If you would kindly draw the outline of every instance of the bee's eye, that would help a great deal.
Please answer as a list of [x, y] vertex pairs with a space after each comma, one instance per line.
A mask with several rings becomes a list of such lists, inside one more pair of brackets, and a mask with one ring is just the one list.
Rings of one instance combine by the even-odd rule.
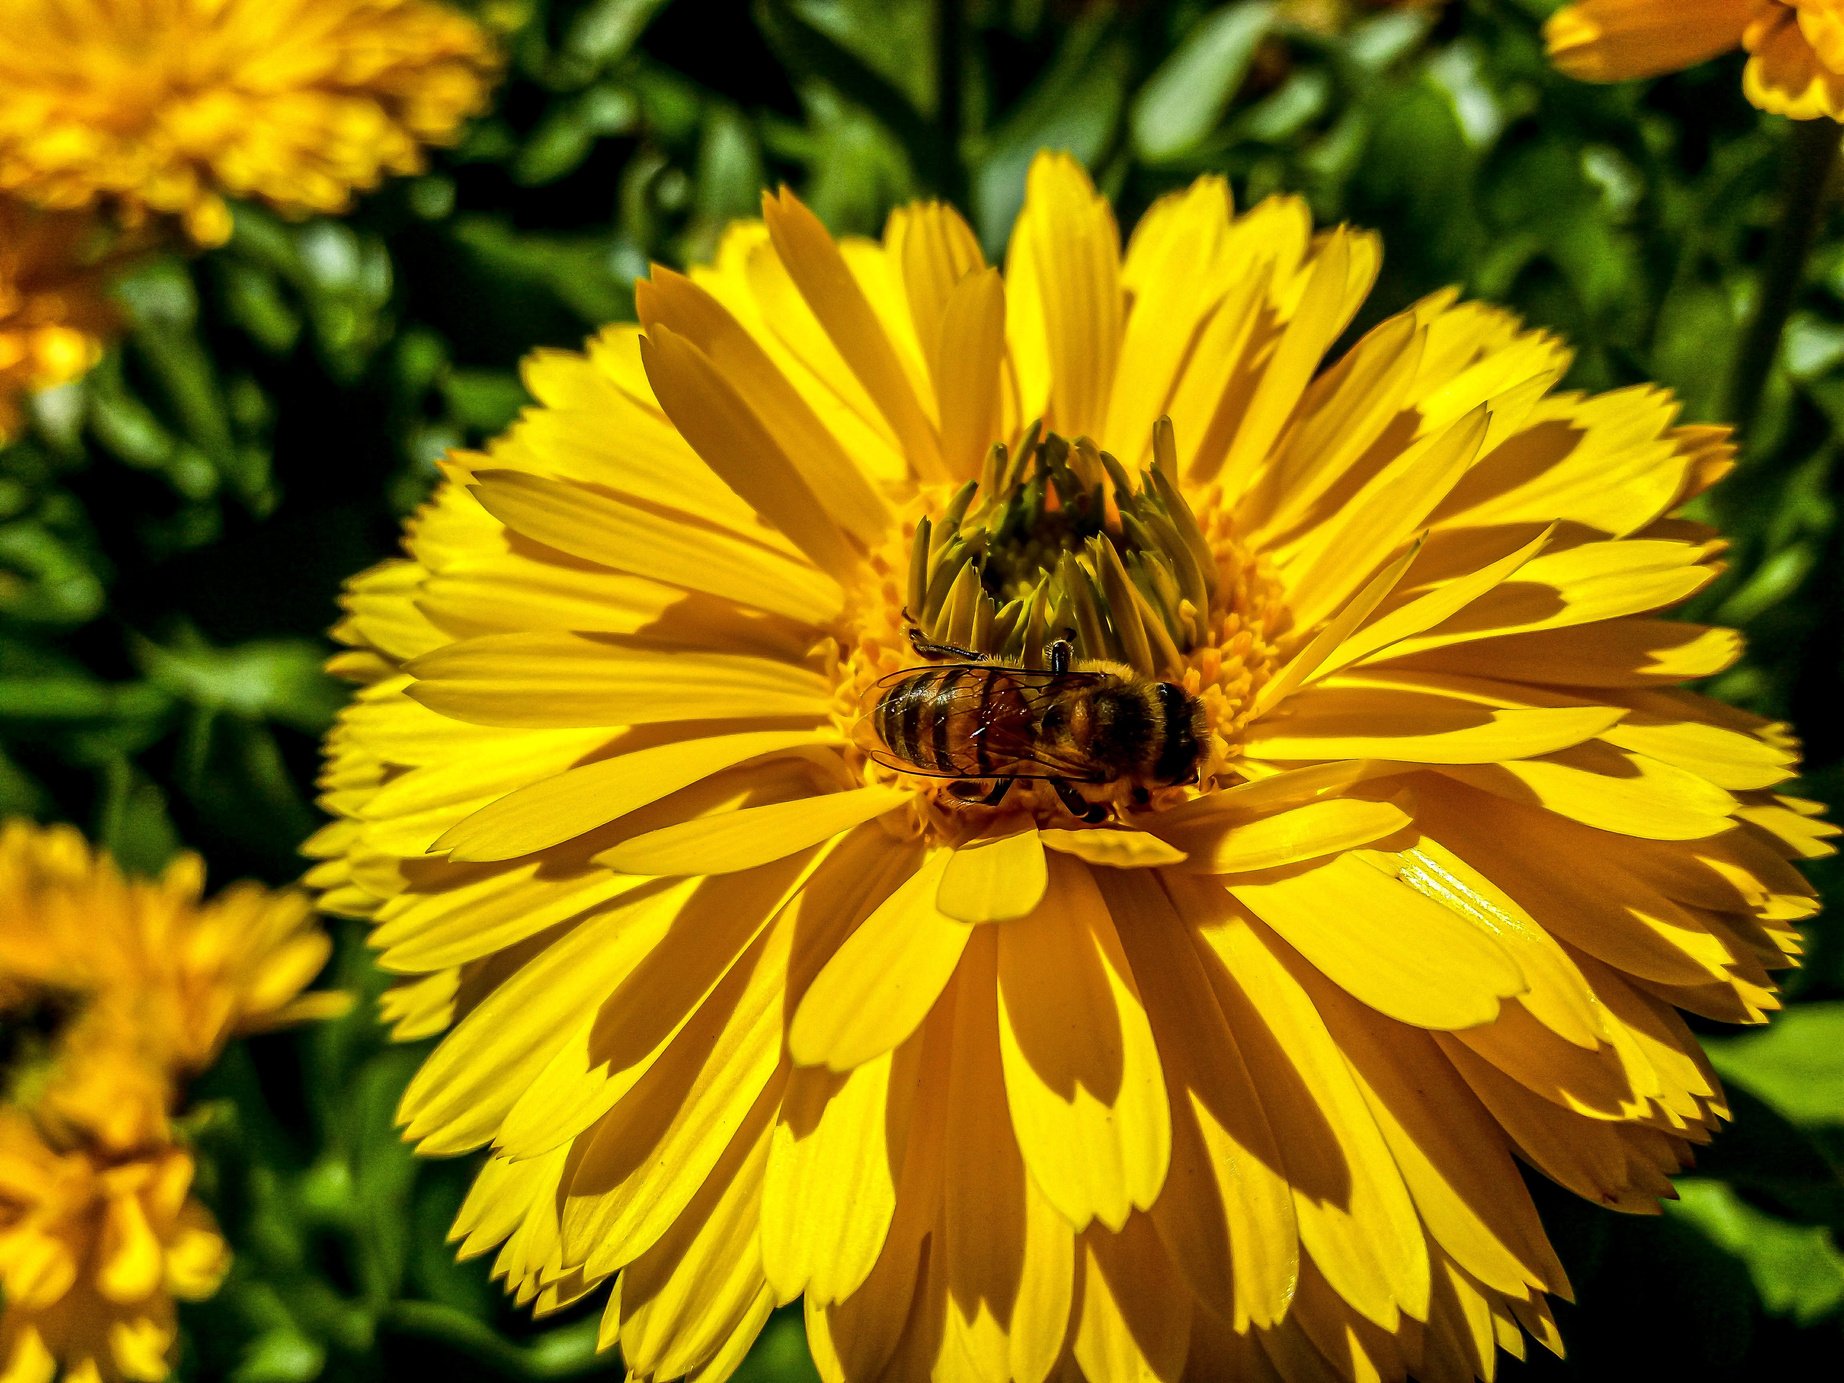
[[1045, 715], [1042, 722], [1042, 726], [1045, 731], [1053, 733], [1061, 730], [1064, 726], [1067, 718], [1065, 709], [1060, 706], [1054, 706]]

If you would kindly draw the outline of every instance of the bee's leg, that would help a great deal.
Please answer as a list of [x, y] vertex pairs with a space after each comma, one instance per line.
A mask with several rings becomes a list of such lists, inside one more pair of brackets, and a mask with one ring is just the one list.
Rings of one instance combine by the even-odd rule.
[[971, 662], [988, 662], [988, 656], [979, 652], [952, 645], [935, 642], [927, 638], [918, 626], [911, 624], [908, 631], [911, 643], [918, 655], [930, 659], [942, 659], [953, 658]]
[[1067, 810], [1073, 815], [1090, 824], [1098, 823], [1106, 819], [1109, 810], [1104, 804], [1092, 804], [1082, 797], [1066, 779], [1050, 778], [1049, 783]]
[[982, 792], [982, 780], [972, 779], [959, 779], [948, 785], [947, 794], [950, 800], [958, 805], [992, 807], [1000, 804], [1015, 782], [1015, 778], [1008, 777], [995, 780], [992, 789]]
[[1047, 648], [1048, 669], [1054, 675], [1064, 675], [1069, 671], [1073, 657], [1073, 645], [1067, 638], [1059, 638], [1051, 643]]
[[1008, 777], [997, 780], [994, 789], [978, 801], [980, 805], [987, 807], [997, 807], [1004, 799], [1015, 783], [1016, 779]]

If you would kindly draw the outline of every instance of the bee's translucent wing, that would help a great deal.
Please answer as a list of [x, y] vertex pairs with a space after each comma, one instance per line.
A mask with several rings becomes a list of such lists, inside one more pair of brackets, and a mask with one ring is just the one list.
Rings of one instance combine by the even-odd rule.
[[[956, 779], [1065, 778], [1077, 781], [1104, 781], [1093, 763], [1060, 752], [1035, 737], [1033, 710], [1045, 697], [1104, 682], [1109, 674], [1094, 672], [1053, 672], [986, 663], [931, 663], [887, 675], [862, 695], [853, 739], [876, 763], [915, 776]], [[878, 735], [875, 712], [886, 692], [925, 673], [955, 673], [953, 684], [930, 695], [930, 704], [938, 720], [957, 718], [974, 726], [954, 748], [963, 759], [948, 771], [921, 766], [901, 754]]]

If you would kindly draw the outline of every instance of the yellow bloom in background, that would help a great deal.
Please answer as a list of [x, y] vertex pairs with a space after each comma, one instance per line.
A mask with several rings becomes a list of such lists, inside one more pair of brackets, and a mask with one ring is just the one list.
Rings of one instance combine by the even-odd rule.
[[83, 215], [40, 212], [0, 195], [0, 444], [19, 428], [22, 398], [27, 394], [66, 383], [82, 375], [96, 363], [117, 322], [98, 263], [86, 255], [94, 248], [96, 224]]
[[224, 1243], [209, 1213], [188, 1195], [194, 1170], [187, 1153], [169, 1148], [127, 1158], [100, 1158], [86, 1151], [55, 1152], [19, 1112], [0, 1108], [0, 1377], [6, 1383], [48, 1383], [57, 1376], [78, 1383], [165, 1379], [175, 1337], [174, 1300], [200, 1300], [214, 1292], [229, 1261]]
[[1690, 67], [1739, 48], [1751, 55], [1743, 76], [1747, 99], [1764, 111], [1803, 120], [1825, 117], [1844, 121], [1844, 0], [1580, 0], [1558, 11], [1548, 22], [1545, 34], [1553, 61], [1567, 74], [1585, 81], [1610, 82], [1652, 77]]
[[0, 187], [51, 208], [104, 206], [134, 226], [150, 216], [177, 217], [198, 244], [219, 244], [231, 231], [226, 197], [260, 199], [290, 214], [337, 213], [348, 209], [353, 193], [423, 167], [422, 145], [452, 143], [462, 122], [482, 109], [498, 62], [490, 37], [468, 17], [431, 0], [0, 0]]
[[304, 894], [238, 883], [202, 902], [203, 866], [196, 856], [180, 856], [159, 879], [129, 878], [71, 828], [12, 821], [0, 826], [0, 1018], [25, 1036], [32, 1050], [13, 1053], [4, 1095], [67, 1140], [129, 1150], [162, 1138], [184, 1082], [210, 1067], [231, 1037], [320, 1016], [344, 1007], [344, 995], [302, 992], [324, 965], [331, 947]]
[[223, 1276], [229, 1254], [209, 1213], [192, 1197], [192, 1156], [174, 1143], [169, 1117], [179, 1109], [185, 1081], [209, 1067], [231, 1037], [339, 1011], [344, 995], [302, 992], [326, 961], [330, 945], [303, 895], [239, 883], [202, 902], [203, 867], [195, 856], [182, 856], [158, 879], [129, 878], [71, 827], [0, 823], [0, 1212], [0, 1383], [147, 1381], [166, 1378], [175, 1336], [174, 1301], [207, 1298]]
[[1721, 539], [1674, 512], [1731, 466], [1725, 430], [1682, 426], [1666, 391], [1559, 392], [1569, 351], [1501, 311], [1437, 294], [1323, 363], [1374, 283], [1377, 242], [1348, 228], [1315, 234], [1302, 202], [1279, 197], [1237, 217], [1218, 178], [1158, 202], [1123, 248], [1111, 209], [1071, 160], [1040, 158], [1001, 274], [956, 212], [932, 203], [898, 211], [881, 241], [836, 240], [788, 193], [727, 234], [715, 264], [639, 284], [637, 324], [528, 363], [537, 406], [483, 454], [457, 455], [396, 559], [351, 582], [339, 669], [365, 684], [330, 739], [325, 801], [338, 818], [310, 845], [325, 906], [371, 918], [401, 1035], [450, 1030], [409, 1088], [401, 1113], [424, 1153], [489, 1152], [455, 1233], [541, 1311], [610, 1285], [603, 1337], [642, 1379], [727, 1376], [773, 1307], [804, 1295], [810, 1342], [826, 1379], [1491, 1377], [1497, 1350], [1559, 1345], [1545, 1296], [1568, 1291], [1514, 1159], [1611, 1208], [1647, 1213], [1724, 1113], [1723, 1095], [1678, 1012], [1760, 1022], [1816, 901], [1788, 860], [1829, 851], [1812, 805], [1777, 793], [1797, 762], [1789, 732], [1682, 689], [1734, 662], [1736, 634], [1658, 618], [1714, 576]]

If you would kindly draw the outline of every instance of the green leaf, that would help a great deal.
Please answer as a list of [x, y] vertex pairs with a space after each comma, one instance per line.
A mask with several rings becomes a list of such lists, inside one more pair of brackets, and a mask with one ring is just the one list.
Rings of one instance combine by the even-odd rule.
[[1796, 1005], [1763, 1029], [1740, 1036], [1711, 1039], [1705, 1045], [1713, 1065], [1724, 1079], [1749, 1088], [1797, 1124], [1844, 1124], [1844, 1021], [1844, 1001]]
[[1043, 149], [1066, 151], [1092, 169], [1115, 143], [1124, 112], [1133, 59], [1126, 44], [1109, 26], [1104, 13], [1074, 23], [1064, 38], [1052, 67], [986, 138], [975, 162], [973, 209], [978, 233], [989, 254], [1001, 251], [1023, 202], [1024, 182], [1033, 158]]
[[282, 1328], [258, 1338], [247, 1350], [231, 1378], [231, 1383], [310, 1383], [321, 1376], [325, 1363], [325, 1350], [319, 1344], [290, 1328]]
[[1134, 101], [1131, 117], [1132, 144], [1141, 158], [1156, 163], [1183, 154], [1216, 127], [1246, 77], [1258, 46], [1273, 26], [1277, 6], [1268, 0], [1229, 6], [1199, 21], [1141, 89]]
[[733, 1376], [734, 1383], [818, 1383], [820, 1376], [811, 1359], [799, 1307], [790, 1307], [779, 1311], [771, 1317], [747, 1359]]
[[1750, 1206], [1724, 1183], [1692, 1177], [1678, 1182], [1679, 1202], [1667, 1205], [1667, 1212], [1693, 1224], [1715, 1244], [1742, 1261], [1768, 1312], [1808, 1325], [1835, 1314], [1844, 1303], [1844, 1256], [1830, 1232], [1822, 1227], [1792, 1225]]
[[789, 5], [765, 0], [756, 7], [758, 22], [773, 49], [793, 71], [817, 79], [873, 116], [905, 149], [917, 169], [928, 169], [935, 155], [935, 138], [930, 124], [909, 97], [844, 44], [795, 13]]
[[226, 712], [246, 719], [275, 721], [314, 734], [324, 729], [345, 698], [340, 688], [323, 670], [324, 649], [309, 640], [258, 640], [221, 650], [198, 644], [180, 648], [165, 648], [145, 640], [136, 641], [136, 652], [153, 682], [176, 696], [207, 709]]

